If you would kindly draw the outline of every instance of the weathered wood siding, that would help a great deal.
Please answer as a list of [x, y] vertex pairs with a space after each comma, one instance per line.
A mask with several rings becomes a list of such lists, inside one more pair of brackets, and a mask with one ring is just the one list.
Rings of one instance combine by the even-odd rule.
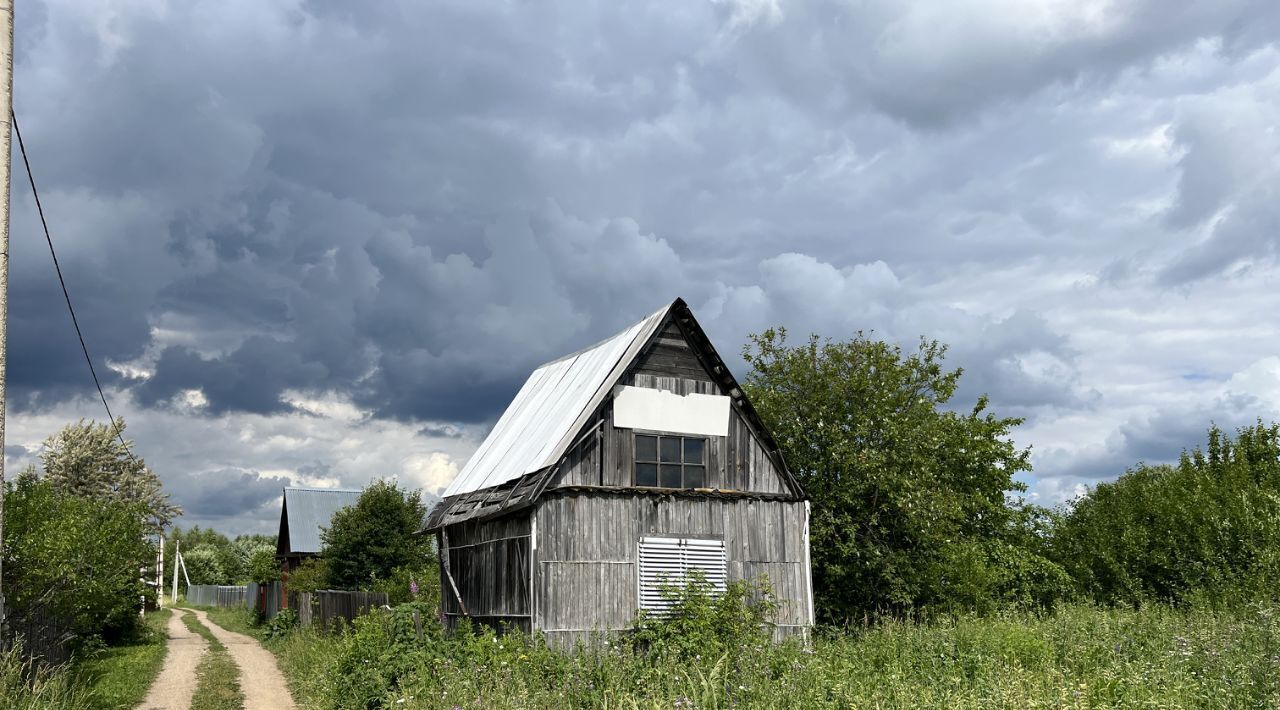
[[604, 485], [601, 479], [603, 470], [601, 456], [600, 434], [596, 433], [587, 436], [567, 454], [557, 478], [555, 486], [595, 486]]
[[672, 321], [656, 334], [650, 344], [637, 358], [630, 371], [630, 375], [645, 374], [667, 377], [674, 377], [712, 382], [712, 378], [688, 342], [687, 338], [676, 323]]
[[[788, 493], [788, 489], [771, 458], [737, 407], [731, 409], [728, 436], [707, 438], [707, 488], [762, 493]], [[613, 426], [612, 409], [607, 404], [602, 413], [603, 421], [596, 432], [588, 436], [571, 451], [551, 487], [584, 486], [628, 487], [634, 485], [634, 432], [629, 429], [618, 429]], [[695, 379], [636, 371], [627, 376], [632, 386], [669, 391], [683, 396], [691, 393], [725, 394], [716, 383], [706, 379]]]
[[442, 553], [446, 551], [443, 544], [447, 538], [447, 554], [441, 554], [442, 573], [445, 560], [463, 603], [459, 602], [447, 575], [442, 574], [442, 610], [445, 616], [446, 627], [452, 630], [463, 615], [463, 605], [474, 622], [498, 626], [506, 624], [529, 631], [532, 611], [530, 577], [532, 545], [530, 515], [526, 513], [488, 521], [471, 521], [448, 526], [442, 532], [440, 538]]
[[767, 574], [778, 603], [778, 637], [801, 633], [810, 626], [810, 581], [806, 550], [806, 510], [804, 502], [616, 493], [566, 493], [545, 496], [535, 507], [535, 601], [534, 624], [555, 643], [569, 645], [588, 639], [594, 632], [625, 629], [635, 620], [639, 608], [637, 559], [639, 538], [646, 536], [711, 537], [725, 540], [729, 579], [752, 579]]

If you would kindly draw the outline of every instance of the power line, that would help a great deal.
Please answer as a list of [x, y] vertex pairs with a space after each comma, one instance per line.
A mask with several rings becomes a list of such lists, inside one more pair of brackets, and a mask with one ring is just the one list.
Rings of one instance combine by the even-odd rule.
[[100, 382], [76, 316], [52, 241], [50, 232], [19, 127], [15, 112], [11, 111], [11, 116], [14, 132], [16, 136], [37, 209], [55, 269], [74, 328], [95, 386], [105, 410], [118, 438], [131, 460], [136, 464], [140, 463], [129, 448], [115, 417], [112, 413]]

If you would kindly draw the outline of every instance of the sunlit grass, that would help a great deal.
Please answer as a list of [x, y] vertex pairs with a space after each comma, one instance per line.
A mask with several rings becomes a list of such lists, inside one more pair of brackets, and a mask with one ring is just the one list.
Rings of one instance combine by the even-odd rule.
[[82, 685], [88, 692], [93, 707], [102, 710], [115, 710], [135, 707], [143, 699], [163, 664], [167, 639], [165, 629], [172, 611], [168, 609], [146, 613], [144, 621], [147, 631], [132, 643], [110, 647], [97, 651], [81, 660], [76, 667]]
[[1255, 606], [1234, 611], [1178, 610], [1154, 605], [1139, 611], [1070, 606], [1046, 615], [1012, 613], [986, 618], [968, 617], [923, 624], [890, 622], [868, 629], [819, 635], [810, 647], [742, 648], [718, 657], [657, 660], [613, 648], [565, 655], [546, 650], [537, 640], [512, 637], [416, 642], [391, 633], [360, 630], [341, 637], [304, 632], [270, 643], [304, 708], [360, 708], [371, 699], [385, 707], [444, 707], [527, 708], [550, 707], [694, 707], [1065, 708], [1154, 707], [1177, 708], [1267, 708], [1280, 706], [1280, 622], [1273, 606]]

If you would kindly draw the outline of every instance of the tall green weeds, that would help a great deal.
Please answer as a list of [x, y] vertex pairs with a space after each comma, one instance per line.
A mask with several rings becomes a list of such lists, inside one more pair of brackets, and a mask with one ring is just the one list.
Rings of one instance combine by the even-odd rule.
[[80, 687], [75, 676], [66, 667], [46, 667], [23, 658], [20, 647], [16, 646], [6, 651], [0, 651], [0, 710], [89, 710], [94, 707], [90, 700], [90, 694]]

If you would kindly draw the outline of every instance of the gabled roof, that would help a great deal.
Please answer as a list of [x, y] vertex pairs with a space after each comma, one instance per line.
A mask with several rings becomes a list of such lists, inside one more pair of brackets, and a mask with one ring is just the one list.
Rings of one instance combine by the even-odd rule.
[[803, 499], [805, 495], [783, 459], [780, 450], [684, 301], [679, 298], [614, 336], [581, 351], [542, 365], [531, 375], [482, 444], [431, 511], [421, 531], [429, 531], [463, 521], [488, 518], [532, 504], [541, 496], [561, 463], [579, 441], [585, 429], [620, 380], [668, 322], [677, 323], [710, 376], [728, 396], [760, 442], [789, 489], [788, 499]]
[[356, 504], [361, 494], [360, 490], [305, 488], [290, 488], [283, 489], [283, 501], [277, 550], [277, 554], [318, 554], [322, 549], [321, 530], [329, 526], [334, 515], [338, 510]]
[[442, 495], [446, 498], [501, 485], [557, 463], [571, 445], [574, 437], [607, 394], [640, 349], [657, 330], [678, 299], [621, 332], [588, 348], [542, 365], [533, 372], [483, 443]]

